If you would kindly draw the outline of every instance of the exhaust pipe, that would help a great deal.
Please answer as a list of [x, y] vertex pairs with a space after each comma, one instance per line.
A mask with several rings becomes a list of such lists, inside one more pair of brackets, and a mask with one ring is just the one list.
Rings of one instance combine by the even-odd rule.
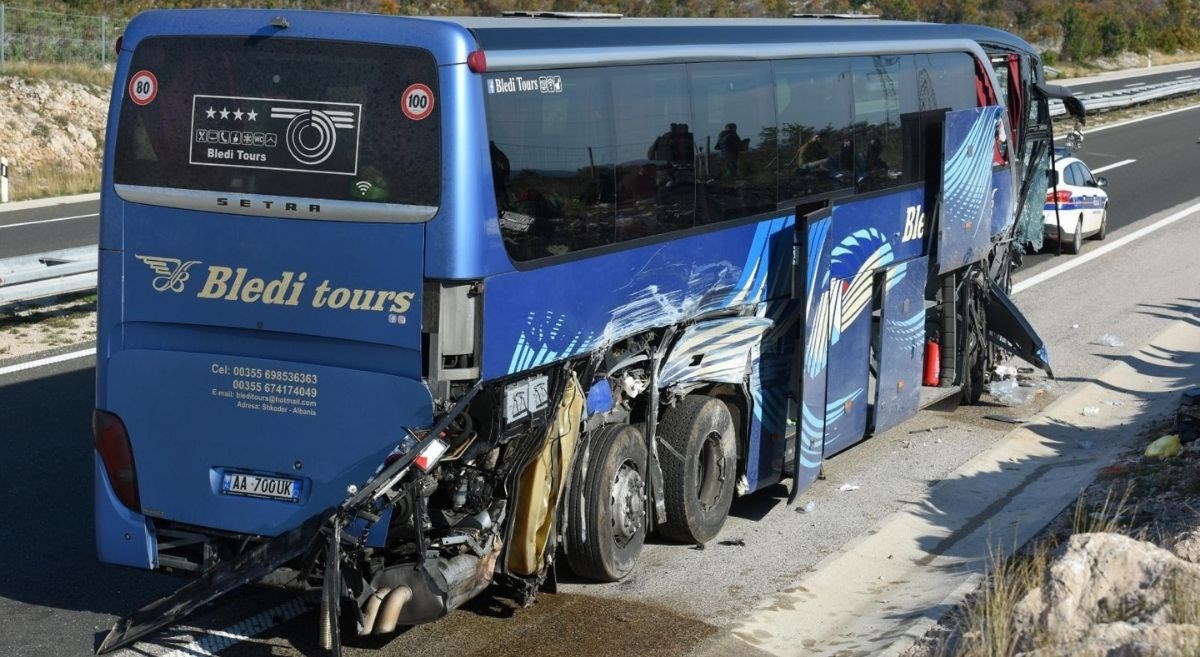
[[[395, 630], [403, 607], [412, 598], [412, 590], [407, 586], [402, 585], [390, 590], [378, 611], [377, 625], [374, 629], [374, 634], [388, 634]], [[372, 604], [369, 600], [368, 605]]]
[[368, 600], [364, 608], [363, 626], [361, 635], [368, 635], [372, 633], [380, 606], [391, 590], [390, 588], [384, 587], [375, 591]]

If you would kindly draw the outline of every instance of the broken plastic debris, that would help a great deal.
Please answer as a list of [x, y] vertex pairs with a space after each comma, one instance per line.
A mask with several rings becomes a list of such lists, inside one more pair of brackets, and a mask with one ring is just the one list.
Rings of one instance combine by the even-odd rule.
[[1075, 323], [1077, 324], [1072, 324], [1070, 328], [1073, 329], [1077, 329], [1079, 328], [1079, 324]]
[[727, 546], [746, 547], [746, 543], [744, 539], [740, 538], [731, 539], [718, 541], [718, 545]]
[[1023, 424], [1027, 419], [1004, 415], [991, 414], [989, 415], [985, 415], [983, 418], [1013, 424]]
[[994, 381], [989, 384], [989, 393], [999, 402], [1005, 405], [1014, 406], [1023, 405], [1032, 399], [1034, 393], [1031, 389], [1025, 388], [1021, 388], [1015, 379], [1003, 379]]
[[815, 501], [808, 501], [802, 508], [803, 513], [812, 513], [816, 510], [816, 505]]
[[1124, 402], [1119, 400], [1102, 400], [1101, 403], [1107, 405], [1111, 406], [1118, 407], [1124, 406]]
[[1124, 342], [1117, 336], [1112, 334], [1103, 334], [1098, 338], [1097, 342], [1102, 345], [1112, 347], [1120, 347], [1124, 346]]
[[860, 486], [848, 483], [845, 483], [840, 486], [839, 491], [852, 491], [859, 490]]
[[1088, 417], [1097, 416], [1100, 412], [1100, 408], [1097, 406], [1086, 406], [1081, 410], [1081, 415]]
[[1018, 374], [1018, 369], [1013, 366], [1002, 366], [1004, 365], [995, 367], [995, 373], [998, 378], [1015, 378]]
[[1182, 450], [1182, 446], [1179, 434], [1169, 434], [1161, 437], [1150, 443], [1145, 450], [1145, 456], [1152, 458], [1167, 458], [1177, 456]]

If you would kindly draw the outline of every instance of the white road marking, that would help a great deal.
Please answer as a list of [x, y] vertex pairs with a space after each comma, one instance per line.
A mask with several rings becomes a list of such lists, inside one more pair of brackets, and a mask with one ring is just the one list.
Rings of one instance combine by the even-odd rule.
[[1132, 83], [1123, 85], [1124, 88], [1138, 87], [1144, 85], [1144, 83], [1138, 82], [1134, 82], [1136, 83]]
[[148, 654], [158, 657], [215, 657], [219, 652], [299, 616], [311, 608], [301, 599], [297, 598], [250, 617], [221, 630], [199, 630], [202, 636], [190, 644], [172, 649], [173, 646], [147, 642], [139, 642], [132, 647], [119, 652], [117, 657], [143, 657]]
[[88, 214], [78, 215], [73, 216], [38, 220], [2, 225], [0, 225], [0, 229], [13, 228], [40, 224], [51, 223], [80, 219], [84, 218], [97, 217], [99, 213], [92, 213]]
[[1176, 80], [1189, 79], [1193, 77], [1193, 75], [1189, 74], [1185, 75], [1181, 75], [1175, 78]]
[[[1144, 121], [1163, 117], [1182, 112], [1200, 108], [1200, 104], [1197, 104], [1166, 111], [1115, 123], [1100, 126], [1083, 131], [1083, 134], [1086, 135], [1105, 130], [1137, 123]], [[1065, 138], [1065, 133], [1054, 138], [1056, 141]]]
[[35, 360], [0, 368], [0, 376], [68, 361], [95, 355], [95, 348], [90, 348]]
[[1200, 202], [1192, 205], [1109, 243], [1083, 255], [1073, 258], [1069, 261], [1023, 280], [1013, 286], [1012, 291], [1014, 295], [1111, 252], [1119, 248], [1200, 211]]
[[1128, 159], [1101, 167], [1092, 170], [1092, 174], [1096, 174], [1111, 170], [1138, 161], [1135, 159]]

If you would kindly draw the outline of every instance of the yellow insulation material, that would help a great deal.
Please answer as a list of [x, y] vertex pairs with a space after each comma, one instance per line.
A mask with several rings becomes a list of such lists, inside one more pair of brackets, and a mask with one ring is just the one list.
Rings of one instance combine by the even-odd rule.
[[526, 467], [520, 478], [515, 498], [516, 505], [514, 526], [508, 553], [508, 566], [511, 571], [525, 575], [535, 575], [540, 569], [547, 540], [553, 525], [553, 513], [567, 476], [567, 470], [578, 442], [584, 398], [577, 380], [573, 376], [567, 385], [546, 437], [543, 449], [538, 458]]

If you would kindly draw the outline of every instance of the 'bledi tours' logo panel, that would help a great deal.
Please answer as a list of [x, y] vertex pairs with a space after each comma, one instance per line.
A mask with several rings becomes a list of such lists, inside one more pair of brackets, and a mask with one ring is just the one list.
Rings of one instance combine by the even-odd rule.
[[317, 101], [194, 95], [189, 163], [198, 165], [223, 166], [347, 175], [357, 174], [361, 104]]

